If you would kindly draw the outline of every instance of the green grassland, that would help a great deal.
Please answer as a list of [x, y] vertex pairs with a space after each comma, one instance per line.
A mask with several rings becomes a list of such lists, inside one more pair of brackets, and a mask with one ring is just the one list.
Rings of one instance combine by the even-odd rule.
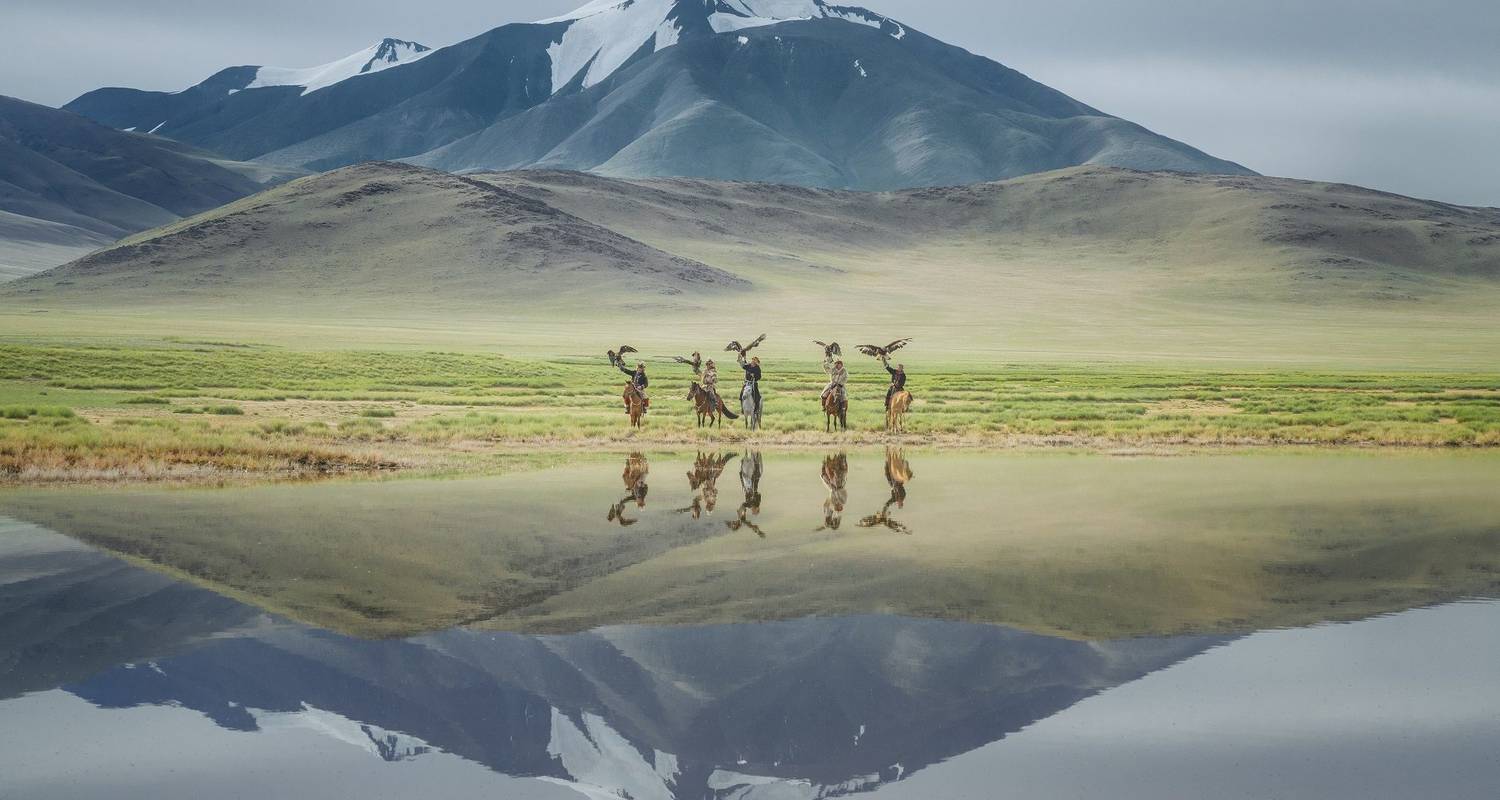
[[[828, 434], [817, 398], [825, 379], [815, 361], [767, 361], [765, 430], [752, 435], [733, 423], [714, 430], [698, 429], [685, 395], [691, 374], [685, 367], [650, 357], [654, 406], [643, 430], [628, 429], [619, 398], [624, 379], [601, 358], [520, 359], [470, 352], [293, 350], [228, 342], [174, 341], [152, 346], [0, 345], [0, 474], [10, 481], [168, 478], [240, 473], [295, 475], [408, 468], [442, 471], [483, 469], [500, 451], [545, 448], [606, 448], [750, 441], [771, 447], [882, 443], [884, 375], [869, 358], [854, 364], [849, 433]], [[1024, 363], [980, 370], [959, 364], [913, 364], [910, 386], [917, 400], [902, 442], [988, 447], [1027, 445], [1096, 448], [1254, 445], [1489, 446], [1500, 444], [1500, 375], [1168, 369], [1111, 365], [1045, 367]], [[732, 362], [721, 372], [730, 394], [739, 386]]]
[[687, 480], [695, 465], [691, 453], [650, 454], [645, 503], [628, 505], [624, 528], [605, 513], [622, 496], [622, 455], [518, 456], [503, 476], [441, 480], [342, 481], [213, 489], [186, 487], [37, 488], [0, 492], [0, 515], [41, 525], [280, 614], [359, 636], [403, 636], [464, 623], [517, 631], [577, 631], [612, 624], [702, 624], [849, 614], [888, 613], [996, 623], [1086, 639], [1250, 630], [1356, 618], [1500, 591], [1500, 537], [1492, 502], [1500, 463], [1494, 452], [1271, 452], [1123, 458], [1091, 454], [906, 451], [911, 475], [902, 506], [886, 507], [910, 535], [862, 523], [889, 498], [882, 452], [850, 450], [842, 525], [827, 527], [822, 452], [766, 453], [754, 528], [728, 526], [743, 498], [738, 473], [746, 451], [735, 449], [702, 516], [683, 512], [700, 489]]

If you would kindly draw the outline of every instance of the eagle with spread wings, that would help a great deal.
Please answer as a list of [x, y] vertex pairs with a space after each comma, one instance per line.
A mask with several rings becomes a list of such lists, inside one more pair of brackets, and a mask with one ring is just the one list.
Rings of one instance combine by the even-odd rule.
[[883, 359], [889, 358], [892, 353], [903, 348], [912, 341], [911, 337], [894, 341], [885, 346], [873, 345], [859, 345], [858, 348], [860, 352], [868, 356]]
[[606, 351], [611, 364], [618, 365], [623, 364], [624, 355], [631, 353], [638, 353], [637, 349], [628, 345], [621, 345], [618, 351], [612, 350]]
[[736, 352], [747, 356], [750, 352], [761, 344], [767, 338], [767, 334], [762, 334], [748, 345], [742, 345], [736, 340], [729, 343], [724, 350], [727, 352]]
[[702, 365], [703, 361], [700, 352], [694, 351], [691, 358], [686, 358], [679, 356], [674, 356], [674, 360], [678, 363], [685, 364], [692, 368], [694, 375], [701, 375]]
[[841, 346], [836, 342], [827, 343], [815, 340], [814, 343], [823, 349], [825, 354], [825, 358], [832, 358], [842, 356], [842, 351]]

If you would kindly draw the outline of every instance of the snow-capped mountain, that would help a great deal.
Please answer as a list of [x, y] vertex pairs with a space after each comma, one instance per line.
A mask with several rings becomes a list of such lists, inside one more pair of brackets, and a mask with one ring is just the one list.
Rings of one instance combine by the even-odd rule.
[[932, 39], [906, 24], [865, 9], [817, 0], [595, 0], [576, 11], [539, 22], [507, 25], [436, 51], [393, 39], [324, 66], [299, 70], [233, 66], [177, 94], [106, 88], [83, 95], [66, 108], [115, 127], [151, 131], [241, 159], [320, 170], [376, 159], [403, 159], [454, 171], [542, 167], [584, 170], [620, 177], [689, 176], [870, 189], [970, 183], [1083, 164], [1199, 172], [1248, 173], [1246, 169], [1087, 106], [1002, 65]]
[[838, 19], [886, 30], [898, 39], [906, 34], [903, 26], [887, 18], [859, 8], [829, 5], [821, 0], [704, 0], [695, 3], [678, 0], [598, 0], [565, 15], [545, 20], [538, 24], [567, 23], [562, 36], [547, 50], [552, 63], [552, 85], [557, 92], [576, 81], [585, 89], [607, 78], [640, 53], [657, 52], [674, 45], [685, 36], [719, 34], [795, 20]]
[[298, 69], [292, 69], [262, 66], [255, 68], [254, 78], [243, 88], [250, 89], [275, 86], [293, 86], [302, 88], [303, 95], [355, 77], [414, 62], [432, 52], [431, 48], [414, 42], [387, 38], [378, 43], [338, 60], [318, 66]]

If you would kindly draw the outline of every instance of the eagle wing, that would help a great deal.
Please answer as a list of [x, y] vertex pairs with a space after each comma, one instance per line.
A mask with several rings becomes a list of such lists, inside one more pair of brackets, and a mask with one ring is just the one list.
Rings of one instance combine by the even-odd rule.
[[875, 345], [858, 345], [857, 348], [862, 354], [873, 357], [879, 357], [885, 353], [884, 349]]
[[887, 354], [892, 353], [904, 347], [912, 341], [911, 337], [894, 341], [884, 348], [884, 350]]
[[754, 349], [766, 340], [767, 334], [763, 333], [749, 344], [743, 348], [742, 352], [747, 353]]
[[618, 352], [621, 357], [628, 353], [635, 353], [639, 351], [637, 349], [628, 345], [621, 345]]
[[744, 349], [737, 340], [730, 342], [725, 348], [725, 352], [743, 352]]

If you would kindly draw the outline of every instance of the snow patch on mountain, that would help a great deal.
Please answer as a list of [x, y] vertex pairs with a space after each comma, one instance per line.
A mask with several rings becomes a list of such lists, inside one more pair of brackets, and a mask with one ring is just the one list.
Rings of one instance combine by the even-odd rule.
[[433, 752], [437, 749], [416, 737], [357, 722], [337, 713], [317, 708], [304, 703], [300, 712], [276, 712], [248, 709], [261, 731], [296, 729], [312, 731], [360, 749], [386, 761], [403, 761]]
[[883, 29], [889, 24], [896, 39], [905, 35], [905, 28], [884, 17], [860, 8], [830, 5], [822, 0], [704, 0], [700, 3], [686, 3], [681, 0], [596, 0], [568, 14], [543, 20], [537, 24], [567, 24], [547, 51], [552, 63], [552, 90], [554, 94], [581, 76], [584, 89], [605, 80], [644, 48], [654, 52], [673, 46], [681, 39], [685, 19], [695, 18], [706, 21], [714, 33], [727, 33], [789, 21], [815, 19], [836, 19]]
[[676, 759], [659, 752], [653, 754], [654, 765], [632, 744], [601, 717], [585, 712], [576, 720], [553, 708], [548, 753], [559, 762], [573, 780], [542, 779], [565, 784], [589, 797], [632, 798], [639, 800], [673, 800], [674, 794], [671, 787], [678, 770]]
[[415, 62], [434, 51], [429, 48], [414, 42], [389, 38], [336, 61], [318, 66], [298, 69], [258, 66], [255, 78], [244, 88], [249, 89], [277, 86], [301, 86], [304, 95], [358, 76], [382, 71], [389, 68]]
[[655, 36], [656, 41], [653, 51], [676, 43], [676, 24], [666, 18], [675, 0], [632, 0], [623, 3], [616, 0], [611, 3], [593, 3], [564, 17], [550, 19], [543, 22], [571, 21], [559, 39], [547, 49], [552, 62], [552, 89], [554, 93], [564, 87], [586, 68], [588, 72], [583, 81], [583, 87], [592, 86], [612, 74]]
[[709, 22], [715, 32], [721, 33], [775, 24], [788, 21], [826, 18], [843, 20], [878, 28], [882, 27], [885, 18], [862, 9], [829, 5], [819, 0], [725, 0], [719, 7], [732, 9], [735, 13], [720, 11], [710, 15]]

